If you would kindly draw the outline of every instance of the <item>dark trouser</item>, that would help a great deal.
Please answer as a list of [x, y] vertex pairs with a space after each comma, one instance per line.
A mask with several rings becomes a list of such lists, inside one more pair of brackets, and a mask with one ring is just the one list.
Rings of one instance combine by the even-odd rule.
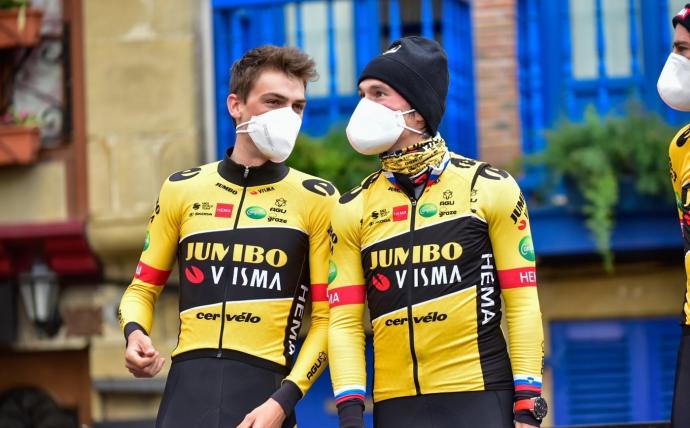
[[513, 428], [513, 390], [503, 391], [485, 391], [431, 394], [391, 399], [375, 403], [374, 408], [374, 427], [379, 428], [398, 428], [402, 427], [433, 428]]
[[672, 428], [685, 428], [690, 427], [690, 326], [684, 325], [683, 332], [679, 349], [676, 371], [675, 386], [671, 422]]
[[[263, 403], [278, 389], [283, 376], [270, 370], [255, 367], [242, 362], [227, 359], [205, 358], [196, 358], [182, 361], [173, 361], [167, 381], [157, 418], [156, 428], [234, 428], [256, 407]], [[286, 418], [283, 428], [295, 427], [296, 421], [294, 413]]]

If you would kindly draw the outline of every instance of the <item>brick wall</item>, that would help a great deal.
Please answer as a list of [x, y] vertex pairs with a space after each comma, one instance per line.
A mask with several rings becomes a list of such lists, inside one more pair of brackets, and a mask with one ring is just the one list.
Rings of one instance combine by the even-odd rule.
[[475, 57], [475, 74], [477, 107], [479, 158], [498, 166], [509, 166], [521, 153], [519, 113], [518, 107], [517, 44], [517, 0], [476, 0], [473, 4], [473, 21]]

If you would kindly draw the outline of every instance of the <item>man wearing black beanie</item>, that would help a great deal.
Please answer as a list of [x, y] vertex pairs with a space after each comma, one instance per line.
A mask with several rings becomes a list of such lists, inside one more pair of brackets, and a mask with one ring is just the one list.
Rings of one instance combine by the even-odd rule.
[[[673, 48], [660, 75], [657, 87], [661, 97], [668, 106], [679, 111], [690, 111], [690, 4], [687, 4], [672, 20], [674, 31]], [[678, 199], [677, 204], [685, 246], [685, 264], [686, 274], [690, 277], [690, 227], [690, 200], [688, 192], [690, 188], [690, 157], [688, 153], [690, 146], [687, 142], [690, 137], [690, 125], [686, 125], [676, 135], [670, 145], [669, 152], [671, 164], [671, 174], [673, 189]], [[671, 422], [673, 428], [690, 427], [690, 356], [690, 281], [686, 281], [686, 290], [683, 308], [681, 342], [678, 354]]]
[[[535, 261], [526, 206], [518, 186], [509, 173], [450, 152], [438, 131], [444, 112], [449, 83], [447, 55], [438, 42], [417, 36], [400, 38], [365, 67], [358, 82], [361, 99], [345, 131], [353, 148], [364, 155], [379, 155], [382, 168], [364, 179], [361, 185], [342, 196], [333, 214], [330, 232], [332, 244], [328, 292], [330, 305], [329, 360], [341, 428], [362, 428], [366, 387], [363, 316], [365, 300], [368, 304], [374, 339], [374, 424], [376, 428], [403, 427], [428, 428], [480, 427], [485, 428], [538, 427], [547, 410], [540, 391], [543, 360], [543, 332], [536, 286]], [[501, 300], [503, 296], [510, 339], [510, 353], [501, 330]]]

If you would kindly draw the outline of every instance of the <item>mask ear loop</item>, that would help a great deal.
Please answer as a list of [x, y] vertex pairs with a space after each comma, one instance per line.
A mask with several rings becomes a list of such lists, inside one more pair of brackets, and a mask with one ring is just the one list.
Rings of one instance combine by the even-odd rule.
[[238, 129], [241, 127], [251, 125], [249, 124], [253, 123], [253, 120], [250, 119], [250, 120], [240, 124], [236, 126], [235, 131], [236, 129], [236, 133], [249, 133], [251, 132], [247, 129], [243, 130]]
[[[420, 131], [413, 128], [409, 127], [405, 124], [402, 125], [403, 128], [420, 135], [424, 135], [425, 133], [424, 131]], [[404, 111], [399, 113], [399, 114], [401, 117], [405, 115], [417, 111], [414, 109], [409, 109], [411, 110]]]

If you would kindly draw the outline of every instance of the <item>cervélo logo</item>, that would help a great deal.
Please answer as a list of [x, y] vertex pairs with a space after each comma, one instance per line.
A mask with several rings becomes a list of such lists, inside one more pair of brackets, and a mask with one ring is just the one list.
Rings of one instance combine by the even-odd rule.
[[[413, 316], [412, 320], [414, 324], [427, 323], [432, 323], [446, 320], [448, 318], [448, 314], [435, 312], [429, 312], [428, 314], [419, 316]], [[405, 325], [408, 321], [408, 317], [403, 317], [399, 318], [389, 319], [385, 321], [385, 326], [392, 326]]]

